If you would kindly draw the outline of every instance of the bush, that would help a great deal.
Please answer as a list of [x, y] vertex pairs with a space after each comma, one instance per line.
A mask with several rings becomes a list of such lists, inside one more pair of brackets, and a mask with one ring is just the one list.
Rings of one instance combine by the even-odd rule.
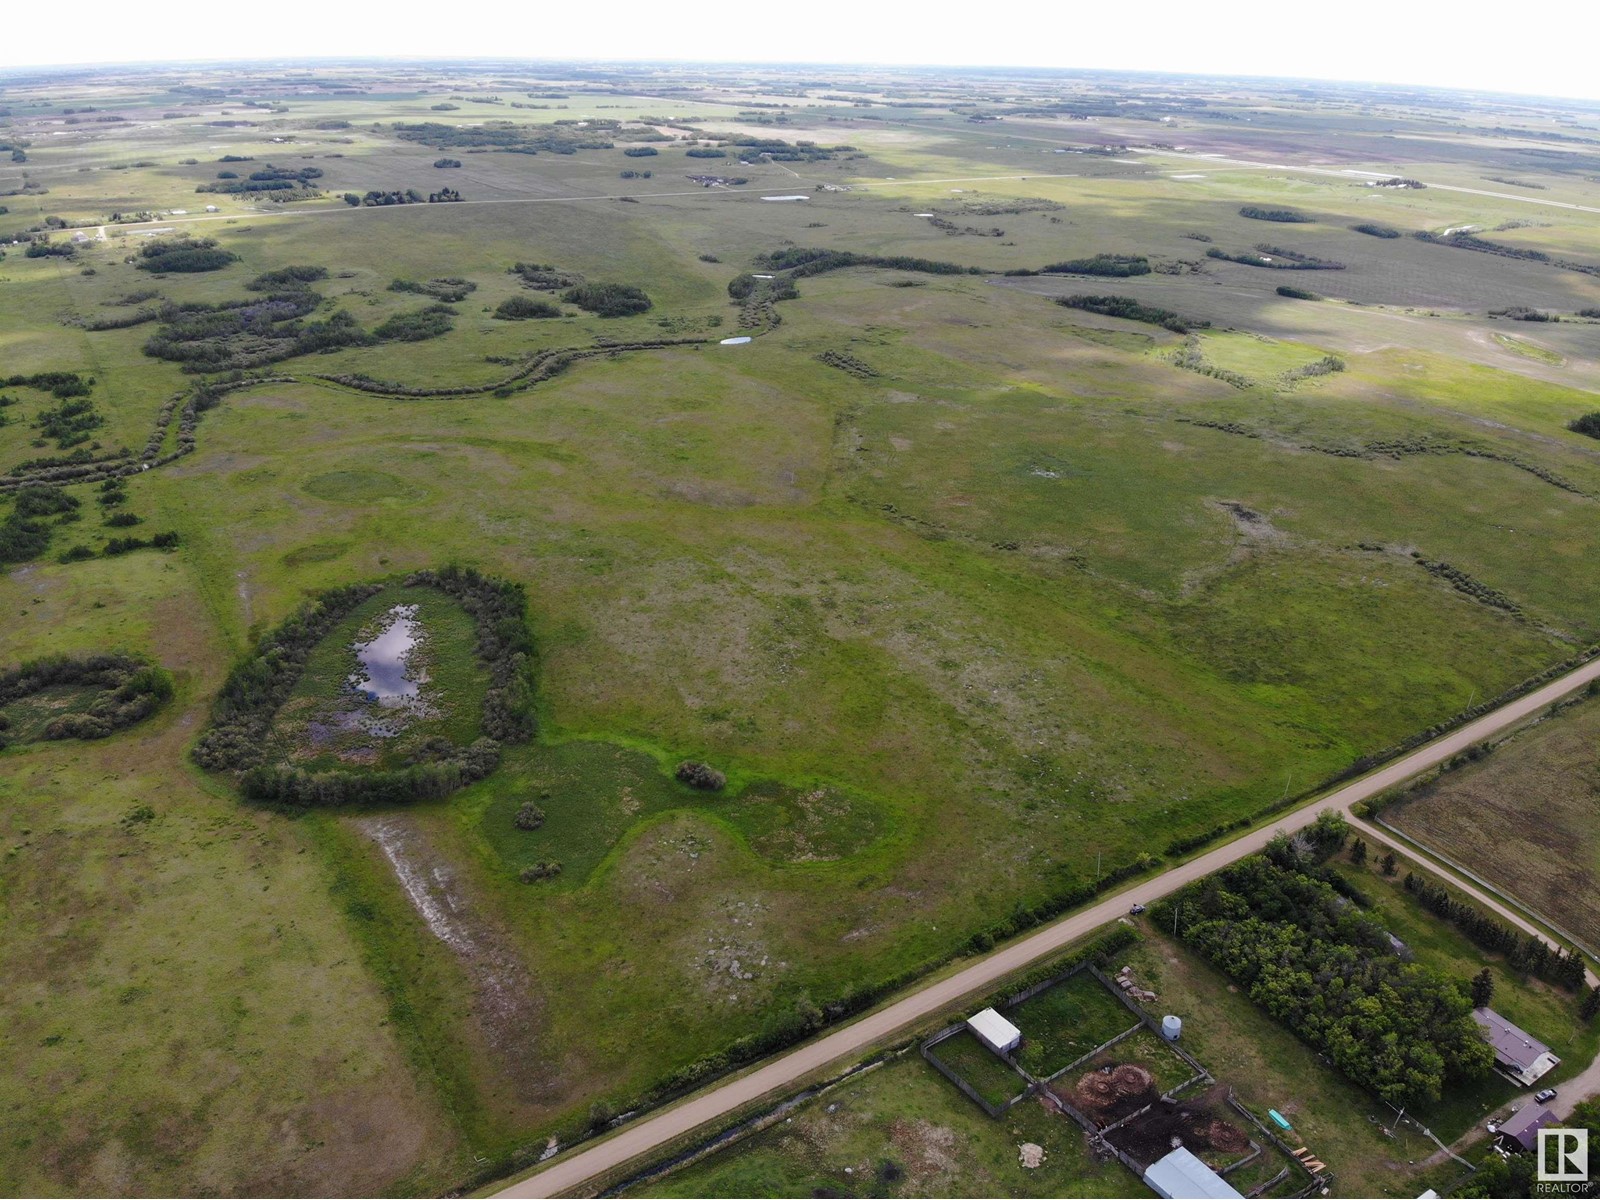
[[451, 331], [455, 310], [444, 304], [436, 304], [412, 312], [395, 314], [373, 330], [373, 336], [380, 340], [416, 342], [440, 336]]
[[462, 167], [462, 160], [445, 157], [434, 161], [433, 166], [441, 169]]
[[1321, 298], [1315, 293], [1288, 285], [1280, 285], [1275, 290], [1278, 295], [1286, 298], [1313, 301]]
[[675, 776], [681, 782], [695, 789], [705, 791], [721, 791], [726, 783], [726, 775], [704, 763], [695, 761], [683, 761], [676, 769]]
[[78, 658], [55, 656], [27, 662], [0, 676], [0, 706], [56, 686], [75, 686], [99, 689], [85, 711], [59, 715], [46, 726], [42, 735], [45, 740], [100, 739], [150, 716], [174, 696], [171, 674], [134, 656], [118, 652]]
[[1600, 439], [1600, 411], [1582, 415], [1569, 423], [1567, 429], [1593, 438]]
[[544, 825], [546, 818], [545, 811], [532, 801], [524, 801], [519, 807], [514, 819], [515, 827], [521, 830], [530, 831], [539, 829]]
[[560, 875], [562, 871], [562, 864], [558, 861], [541, 861], [534, 865], [522, 870], [519, 875], [520, 882], [530, 883], [552, 879]]
[[503, 320], [517, 320], [559, 317], [563, 313], [559, 306], [548, 301], [524, 296], [513, 296], [500, 304], [494, 311], [494, 317]]
[[563, 294], [563, 299], [599, 316], [609, 318], [641, 314], [653, 307], [649, 297], [640, 289], [631, 285], [606, 283], [602, 284], [582, 284], [571, 288]]
[[259, 292], [279, 292], [285, 290], [294, 290], [312, 282], [324, 280], [328, 275], [327, 268], [320, 266], [289, 266], [261, 274], [244, 285], [247, 290]]
[[649, 146], [643, 146], [639, 147], [632, 147], [624, 149], [624, 155], [630, 157], [650, 157], [657, 156], [659, 152], [655, 147]]

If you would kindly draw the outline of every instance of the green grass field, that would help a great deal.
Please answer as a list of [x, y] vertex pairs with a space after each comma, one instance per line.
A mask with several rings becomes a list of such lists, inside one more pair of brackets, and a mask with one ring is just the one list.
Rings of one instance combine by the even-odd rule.
[[1034, 1076], [1044, 1078], [1055, 1074], [1103, 1043], [1131, 1028], [1138, 1019], [1106, 988], [1086, 972], [1078, 974], [1019, 1005], [1005, 1014], [1024, 1032], [1024, 1045], [1016, 1052], [1017, 1061]]
[[[1600, 452], [1565, 424], [1596, 407], [1600, 361], [1577, 318], [1533, 329], [1519, 350], [1488, 310], [1518, 304], [1569, 314], [1600, 303], [1600, 278], [1579, 270], [1349, 229], [1373, 220], [1411, 232], [1476, 224], [1504, 244], [1600, 264], [1600, 227], [1580, 211], [1448, 190], [1367, 188], [1364, 177], [1231, 168], [1150, 145], [1154, 123], [1109, 109], [1090, 126], [1047, 115], [1055, 102], [1106, 109], [1100, 84], [1019, 76], [1014, 106], [961, 81], [840, 79], [861, 102], [775, 76], [700, 79], [682, 92], [625, 71], [606, 82], [366, 66], [290, 82], [260, 73], [126, 74], [6, 81], [0, 134], [27, 143], [24, 162], [0, 161], [0, 231], [76, 247], [70, 259], [6, 244], [0, 266], [0, 377], [80, 372], [99, 423], [73, 448], [42, 437], [45, 386], [0, 385], [0, 522], [13, 513], [13, 482], [66, 482], [82, 513], [0, 576], [0, 666], [52, 652], [128, 649], [175, 672], [177, 700], [148, 724], [93, 746], [28, 744], [0, 756], [0, 849], [9, 854], [0, 958], [23, 964], [26, 985], [0, 998], [12, 1050], [0, 1075], [0, 1185], [15, 1191], [441, 1192], [575, 1136], [596, 1106], [628, 1110], [670, 1073], [956, 953], [978, 931], [1179, 840], [1261, 810], [1533, 674], [1600, 636]], [[221, 680], [261, 637], [322, 589], [455, 562], [524, 584], [536, 643], [540, 736], [451, 800], [392, 813], [290, 815], [245, 804], [187, 760]], [[1544, 183], [1526, 196], [1593, 205], [1595, 186], [1573, 161], [1528, 162], [1478, 126], [1543, 119], [1470, 105], [1430, 118], [1382, 100], [1374, 117], [1264, 88], [1185, 84], [1148, 99], [1165, 143], [1284, 163], [1328, 150], [1341, 164], [1470, 187], [1497, 173]], [[420, 877], [449, 880], [520, 980], [529, 1015], [514, 1046], [489, 1027], [475, 965], [431, 932], [370, 822], [401, 819]], [[469, 280], [442, 336], [283, 351], [281, 315], [247, 283], [286, 266], [321, 266], [300, 322], [371, 331], [429, 301], [391, 281]], [[484, 685], [467, 613], [428, 592], [421, 665], [450, 701], [424, 732], [472, 740]], [[950, 262], [994, 275], [861, 267], [804, 277], [747, 331], [727, 288], [764, 254], [798, 246]], [[166, 305], [253, 305], [225, 346], [261, 371], [219, 397], [192, 388], [223, 376], [145, 354]], [[642, 288], [653, 307], [631, 316], [499, 321], [493, 311], [525, 288], [514, 263]], [[352, 647], [388, 596], [326, 639], [276, 727], [274, 753], [306, 754], [309, 719], [351, 672]], [[177, 549], [60, 561], [115, 534], [73, 462], [23, 466], [80, 451], [98, 469], [125, 464], [130, 533], [176, 532]], [[1124, 295], [1199, 319], [1203, 361], [1249, 378], [1246, 388], [1174, 364], [1179, 334], [1050, 303], [1080, 291]], [[212, 272], [153, 274], [132, 263], [151, 236], [209, 236], [238, 260]], [[457, 143], [499, 120], [611, 144], [511, 154]], [[1346, 264], [1344, 271], [1271, 272], [1205, 258], [1267, 239]], [[1009, 1179], [1015, 1148], [989, 1146], [973, 1175], [913, 1174], [930, 1187], [1064, 1187], [1062, 1175]], [[1146, 255], [1152, 273], [1128, 279], [997, 274], [1098, 254]], [[302, 195], [195, 191], [268, 166], [323, 172]], [[352, 207], [341, 196], [449, 185], [465, 202]], [[735, 142], [755, 136], [855, 148], [773, 161]], [[585, 355], [528, 387], [498, 385], [558, 349]], [[1242, 204], [1301, 208], [1316, 221], [1282, 228], [1238, 216]], [[685, 759], [725, 772], [725, 790], [696, 793], [672, 776]], [[450, 127], [429, 146], [394, 127], [427, 120]], [[1283, 278], [1330, 297], [1315, 305], [1277, 297]], [[321, 376], [388, 380], [396, 394], [362, 391]], [[729, 143], [725, 159], [688, 158], [699, 139]], [[1332, 353], [1344, 372], [1285, 379]], [[528, 800], [547, 814], [536, 831], [513, 823]], [[1079, 1034], [1061, 1031], [1039, 1053], [1067, 1056]], [[554, 861], [561, 874], [523, 884], [524, 869]]]

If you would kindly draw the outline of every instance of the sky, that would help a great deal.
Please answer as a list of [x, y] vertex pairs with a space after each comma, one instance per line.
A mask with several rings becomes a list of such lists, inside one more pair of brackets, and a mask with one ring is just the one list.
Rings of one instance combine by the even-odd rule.
[[1136, 0], [1017, 0], [991, 5], [905, 0], [780, 0], [712, 5], [614, 0], [591, 4], [481, 0], [450, 7], [398, 0], [377, 4], [299, 0], [225, 6], [170, 6], [140, 10], [106, 0], [78, 0], [66, 9], [26, 2], [7, 15], [0, 45], [0, 68], [49, 64], [296, 57], [401, 56], [729, 62], [863, 63], [1121, 69], [1350, 80], [1600, 99], [1600, 70], [1594, 65], [1600, 10], [1595, 0], [1546, 0], [1532, 8], [1498, 9], [1490, 21], [1464, 6], [1406, 0], [1342, 0], [1333, 4], [1297, 4], [1276, 0]]

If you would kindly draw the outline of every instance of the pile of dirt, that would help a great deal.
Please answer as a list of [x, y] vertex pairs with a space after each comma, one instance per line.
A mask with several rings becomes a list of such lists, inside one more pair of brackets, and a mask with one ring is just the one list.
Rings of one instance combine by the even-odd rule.
[[1214, 1088], [1186, 1101], [1158, 1103], [1149, 1111], [1107, 1135], [1110, 1142], [1137, 1162], [1147, 1166], [1169, 1153], [1176, 1143], [1183, 1145], [1212, 1166], [1219, 1168], [1250, 1155], [1252, 1143], [1247, 1131], [1231, 1118], [1225, 1104], [1225, 1094]]
[[1058, 1086], [1056, 1093], [1059, 1098], [1087, 1116], [1102, 1128], [1143, 1107], [1155, 1102], [1159, 1097], [1151, 1071], [1137, 1063], [1105, 1064], [1083, 1074], [1069, 1092]]

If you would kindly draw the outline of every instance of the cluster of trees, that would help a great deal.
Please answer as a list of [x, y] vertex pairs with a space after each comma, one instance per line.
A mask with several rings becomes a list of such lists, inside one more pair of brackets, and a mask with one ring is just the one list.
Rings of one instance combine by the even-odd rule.
[[585, 283], [570, 288], [561, 296], [564, 300], [599, 316], [609, 318], [641, 314], [652, 308], [652, 302], [643, 290], [633, 285], [613, 283]]
[[868, 255], [845, 251], [814, 248], [791, 247], [759, 255], [754, 262], [763, 270], [789, 272], [791, 278], [801, 278], [853, 267], [872, 267], [941, 275], [971, 274], [976, 275], [993, 273], [978, 267], [970, 267], [950, 262], [903, 256]]
[[720, 159], [728, 156], [726, 151], [719, 148], [709, 147], [693, 147], [686, 150], [686, 157], [702, 159]]
[[220, 171], [215, 182], [196, 186], [196, 193], [235, 194], [303, 189], [311, 189], [313, 180], [321, 178], [324, 173], [320, 168], [313, 167], [297, 168], [277, 168], [268, 164], [242, 179], [233, 171]]
[[656, 156], [660, 153], [654, 146], [640, 146], [627, 148], [623, 150], [624, 155], [630, 157], [651, 157]]
[[297, 683], [313, 650], [347, 614], [379, 590], [381, 585], [355, 585], [326, 593], [259, 643], [255, 655], [232, 670], [213, 706], [212, 723], [195, 748], [194, 759], [206, 769], [238, 771], [242, 789], [253, 798], [303, 805], [397, 802], [443, 796], [492, 772], [499, 761], [501, 743], [529, 741], [535, 731], [531, 677], [532, 635], [526, 620], [526, 596], [520, 585], [487, 577], [467, 567], [413, 573], [406, 586], [432, 586], [455, 598], [474, 620], [477, 637], [476, 653], [491, 674], [480, 721], [483, 735], [466, 748], [442, 739], [431, 739], [406, 767], [382, 771], [336, 770], [315, 773], [286, 764], [264, 763], [265, 737], [277, 712]]
[[343, 200], [352, 207], [367, 206], [392, 206], [427, 202], [426, 198], [416, 189], [386, 191], [370, 190], [362, 194], [347, 192], [343, 194]]
[[1127, 297], [1112, 295], [1092, 295], [1080, 294], [1056, 298], [1056, 304], [1104, 315], [1156, 325], [1176, 333], [1187, 334], [1194, 330], [1209, 327], [1210, 322], [1184, 317], [1170, 310], [1155, 306], [1147, 306]]
[[1304, 853], [1282, 838], [1265, 854], [1248, 858], [1163, 900], [1156, 918], [1164, 922], [1176, 916], [1180, 937], [1247, 990], [1252, 1000], [1320, 1052], [1349, 1077], [1391, 1105], [1406, 1106], [1437, 1101], [1449, 1084], [1480, 1079], [1493, 1068], [1493, 1054], [1471, 1015], [1471, 1000], [1456, 981], [1397, 956], [1382, 925], [1304, 866]]
[[570, 155], [585, 149], [612, 149], [614, 144], [602, 134], [604, 127], [580, 130], [575, 121], [561, 122], [546, 126], [517, 125], [509, 121], [495, 120], [472, 126], [455, 126], [434, 122], [396, 124], [393, 128], [399, 140], [416, 142], [440, 150], [452, 149], [485, 150], [532, 154], [544, 152]]
[[428, 296], [442, 303], [459, 303], [476, 290], [476, 283], [457, 277], [443, 277], [420, 282], [395, 278], [388, 286], [388, 290], [399, 293], [410, 293]]
[[438, 191], [429, 193], [428, 198], [428, 203], [441, 203], [460, 202], [464, 199], [459, 191], [447, 187]]
[[325, 592], [259, 641], [253, 656], [232, 668], [212, 706], [211, 726], [200, 738], [193, 752], [194, 761], [207, 770], [246, 770], [260, 764], [273, 718], [303, 673], [307, 658], [321, 640], [353, 609], [382, 589], [380, 584], [349, 585]]
[[219, 248], [215, 239], [182, 236], [175, 238], [152, 240], [139, 248], [136, 265], [138, 269], [156, 273], [197, 273], [217, 270], [237, 261], [237, 255]]
[[13, 495], [12, 510], [0, 524], [0, 564], [26, 562], [42, 554], [49, 546], [52, 527], [43, 518], [58, 517], [62, 521], [76, 520], [81, 502], [57, 486], [32, 486], [18, 489]]
[[1345, 361], [1334, 355], [1326, 355], [1314, 361], [1284, 372], [1280, 379], [1286, 382], [1293, 382], [1301, 379], [1321, 377], [1331, 374], [1340, 373], [1347, 369]]
[[1402, 236], [1401, 231], [1395, 228], [1375, 223], [1360, 223], [1350, 227], [1353, 231], [1384, 239], [1395, 239]]
[[148, 539], [133, 537], [114, 537], [108, 540], [101, 553], [107, 557], [113, 557], [142, 549], [174, 549], [179, 543], [179, 536], [174, 530], [156, 534]]
[[455, 168], [459, 168], [463, 165], [460, 159], [444, 157], [434, 161], [433, 166], [440, 169]]
[[164, 306], [161, 313], [162, 328], [146, 341], [142, 352], [151, 357], [182, 363], [185, 372], [200, 373], [248, 369], [323, 350], [371, 344], [374, 337], [362, 329], [350, 313], [340, 310], [321, 323], [302, 320], [320, 305], [320, 298], [304, 287], [275, 293], [258, 300], [231, 301], [212, 304], [200, 302]]
[[275, 293], [302, 289], [311, 283], [327, 279], [328, 271], [324, 266], [288, 266], [261, 274], [244, 285], [247, 290], [258, 292]]
[[474, 569], [449, 566], [439, 570], [414, 573], [406, 582], [411, 586], [433, 586], [454, 598], [474, 619], [477, 636], [477, 655], [490, 671], [490, 685], [484, 700], [482, 727], [488, 736], [504, 743], [522, 743], [531, 739], [536, 729], [531, 676], [534, 642], [526, 616], [527, 602], [523, 585], [483, 575]]
[[66, 450], [88, 441], [95, 430], [105, 425], [105, 419], [98, 411], [92, 400], [86, 397], [61, 400], [56, 406], [44, 408], [35, 416], [34, 424], [41, 438], [56, 440], [58, 450]]
[[[1142, 255], [1122, 255], [1101, 253], [1090, 257], [1064, 261], [1048, 265], [1039, 269], [1038, 274], [1066, 273], [1111, 277], [1129, 277], [1151, 273], [1150, 259]], [[1036, 274], [1028, 270], [1007, 271], [1008, 275]]]
[[1282, 208], [1267, 208], [1259, 206], [1249, 205], [1239, 208], [1240, 216], [1252, 219], [1283, 223], [1311, 223], [1314, 219], [1295, 210]]
[[1561, 319], [1559, 315], [1548, 313], [1528, 306], [1517, 305], [1491, 310], [1488, 314], [1492, 317], [1502, 317], [1518, 321], [1540, 323], [1559, 323]]
[[623, 179], [647, 179], [652, 178], [653, 172], [649, 170], [636, 170], [626, 169], [619, 172], [619, 177]]
[[1321, 299], [1316, 293], [1289, 285], [1280, 285], [1275, 290], [1278, 295], [1287, 298], [1312, 301]]
[[47, 390], [57, 399], [89, 395], [93, 385], [93, 378], [82, 376], [74, 372], [41, 372], [28, 375], [16, 374], [0, 379], [0, 387], [25, 387], [37, 390]]
[[[112, 653], [77, 658], [57, 656], [27, 662], [0, 676], [0, 707], [53, 687], [94, 688], [98, 693], [84, 709], [56, 717], [46, 725], [41, 735], [47, 740], [102, 738], [145, 719], [173, 697], [173, 684], [169, 672], [128, 654]], [[5, 745], [6, 724], [0, 716], [0, 748]]]
[[1332, 260], [1324, 259], [1308, 254], [1262, 243], [1255, 246], [1255, 253], [1228, 253], [1214, 246], [1205, 251], [1208, 258], [1251, 266], [1293, 270], [1345, 270], [1345, 264]]
[[524, 286], [540, 291], [557, 291], [577, 286], [584, 282], [583, 277], [577, 273], [560, 270], [549, 264], [527, 263], [519, 262], [507, 269], [511, 273], [517, 275]]
[[1446, 235], [1436, 234], [1429, 231], [1418, 231], [1413, 234], [1416, 239], [1432, 244], [1458, 247], [1503, 257], [1534, 262], [1589, 275], [1600, 276], [1600, 265], [1591, 264], [1554, 256], [1542, 251], [1495, 242], [1464, 232]]
[[1513, 970], [1540, 978], [1574, 992], [1585, 986], [1585, 959], [1572, 950], [1555, 951], [1539, 937], [1521, 934], [1457, 896], [1444, 886], [1409, 872], [1403, 884], [1423, 907], [1453, 925], [1478, 945], [1491, 952], [1503, 955]]
[[545, 300], [522, 296], [514, 296], [502, 302], [493, 313], [496, 319], [507, 320], [540, 319], [562, 316], [562, 310], [558, 305]]
[[57, 257], [71, 259], [76, 258], [77, 248], [72, 242], [55, 242], [42, 237], [29, 241], [25, 250], [25, 257], [32, 258]]

